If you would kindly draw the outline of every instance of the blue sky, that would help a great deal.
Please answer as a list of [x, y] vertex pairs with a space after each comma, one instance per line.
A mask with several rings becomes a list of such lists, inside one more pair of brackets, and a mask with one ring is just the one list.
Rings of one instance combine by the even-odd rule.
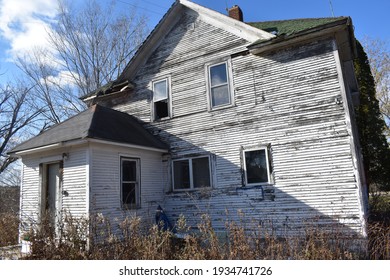
[[[222, 13], [226, 14], [226, 8], [235, 5], [239, 5], [243, 11], [245, 21], [260, 21], [318, 17], [345, 16], [351, 16], [355, 27], [355, 34], [358, 39], [362, 39], [366, 36], [382, 39], [390, 44], [390, 22], [389, 18], [390, 0], [274, 0], [270, 1], [256, 0], [193, 0], [193, 2]], [[54, 20], [56, 15], [55, 8], [56, 1], [52, 0], [0, 0], [0, 73], [6, 73], [0, 77], [0, 83], [10, 79], [18, 73], [12, 62], [16, 55], [22, 54], [37, 45], [44, 45], [45, 37], [45, 28], [48, 28], [48, 21]], [[117, 0], [117, 5], [120, 10], [132, 9], [138, 6], [138, 11], [145, 14], [149, 19], [150, 30], [154, 27], [172, 4], [175, 0]], [[83, 0], [69, 0], [73, 2], [80, 2]], [[101, 3], [106, 0], [96, 0]]]
[[[274, 0], [270, 1], [258, 0], [193, 0], [193, 2], [222, 13], [226, 13], [226, 7], [230, 7], [236, 4], [240, 6], [244, 14], [244, 21], [260, 21], [318, 17], [331, 17], [333, 12], [334, 16], [351, 16], [355, 27], [356, 37], [359, 39], [366, 35], [376, 38], [381, 38], [384, 40], [390, 40], [390, 1], [388, 0], [320, 0]], [[145, 1], [129, 0], [122, 0], [117, 3], [124, 8], [139, 4], [138, 5], [140, 12], [146, 12], [150, 19], [151, 25], [155, 25], [174, 1], [170, 0], [149, 0]]]

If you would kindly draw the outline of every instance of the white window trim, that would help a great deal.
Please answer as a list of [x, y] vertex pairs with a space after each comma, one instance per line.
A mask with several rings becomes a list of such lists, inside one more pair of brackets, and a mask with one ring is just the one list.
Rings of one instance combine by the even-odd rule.
[[[234, 94], [233, 75], [231, 60], [230, 58], [228, 59], [220, 60], [209, 63], [205, 65], [206, 86], [207, 96], [207, 101], [208, 111], [211, 111], [225, 108], [234, 106], [235, 104]], [[211, 85], [210, 68], [214, 66], [220, 65], [222, 64], [226, 64], [227, 70], [227, 78], [228, 82], [227, 82], [229, 93], [230, 103], [216, 106], [212, 106], [211, 89]]]
[[[265, 145], [261, 145], [263, 146], [259, 146], [248, 148], [243, 148], [242, 151], [242, 161], [244, 176], [244, 182], [245, 186], [252, 186], [265, 185], [269, 185], [273, 184], [272, 171], [271, 173], [270, 164], [270, 147]], [[245, 152], [255, 151], [259, 151], [257, 150], [265, 150], [266, 159], [267, 171], [267, 176], [268, 180], [269, 181], [265, 182], [248, 183], [246, 163]]]
[[[140, 158], [127, 156], [120, 156], [120, 167], [119, 171], [120, 175], [119, 182], [120, 180], [120, 204], [122, 209], [127, 210], [132, 210], [141, 208], [141, 167]], [[136, 162], [137, 173], [136, 196], [136, 201], [135, 205], [129, 204], [124, 204], [123, 201], [123, 183], [124, 183], [128, 182], [121, 179], [123, 178], [122, 173], [122, 163], [125, 161], [132, 161]]]
[[[171, 86], [171, 78], [170, 76], [166, 76], [168, 77], [154, 79], [154, 80], [150, 82], [150, 88], [152, 92], [151, 105], [151, 118], [153, 122], [172, 118], [172, 105]], [[166, 81], [167, 82], [167, 86], [168, 94], [167, 92], [168, 106], [168, 116], [166, 117], [156, 119], [155, 108], [154, 103], [155, 105], [154, 96], [154, 84], [155, 84], [162, 81]]]
[[[171, 167], [172, 177], [171, 175], [172, 181], [172, 190], [176, 192], [189, 191], [195, 191], [197, 190], [211, 188], [213, 184], [213, 179], [211, 158], [210, 155], [204, 155], [202, 156], [180, 158], [172, 160]], [[210, 186], [208, 187], [200, 188], [196, 188], [194, 187], [193, 174], [192, 161], [193, 159], [197, 159], [199, 158], [208, 158], [209, 168]], [[190, 181], [190, 188], [183, 188], [177, 189], [175, 188], [174, 173], [174, 162], [179, 161], [183, 161], [188, 159], [189, 163]]]

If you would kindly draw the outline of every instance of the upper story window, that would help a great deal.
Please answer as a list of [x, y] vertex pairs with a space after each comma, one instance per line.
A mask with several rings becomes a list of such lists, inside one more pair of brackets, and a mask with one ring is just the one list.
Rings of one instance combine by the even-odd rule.
[[257, 147], [259, 148], [247, 149], [243, 149], [243, 161], [245, 181], [245, 185], [268, 184], [272, 183], [271, 173], [272, 173], [270, 161], [269, 156], [269, 152], [268, 147]]
[[176, 160], [173, 161], [173, 190], [189, 190], [207, 187], [211, 186], [210, 156], [204, 156], [202, 157], [191, 158]]
[[229, 62], [227, 61], [221, 63], [210, 65], [207, 68], [208, 79], [209, 101], [209, 105], [211, 109], [228, 105], [231, 105], [233, 101], [230, 72], [229, 69]]
[[169, 101], [170, 92], [169, 94], [170, 88], [169, 79], [168, 78], [164, 79], [155, 81], [152, 83], [153, 97], [153, 120], [157, 120], [171, 116], [170, 115], [170, 99]]

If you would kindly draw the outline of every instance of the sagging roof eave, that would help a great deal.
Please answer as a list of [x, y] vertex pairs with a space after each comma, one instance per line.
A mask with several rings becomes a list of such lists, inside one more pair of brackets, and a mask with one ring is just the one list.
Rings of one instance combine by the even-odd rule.
[[[163, 26], [173, 26], [179, 19], [179, 17], [169, 17], [170, 14], [179, 12], [182, 7], [179, 1], [175, 1], [165, 14], [160, 20], [154, 28], [149, 34], [144, 41], [139, 47], [122, 72], [118, 77], [117, 81], [128, 80], [145, 60], [144, 56], [139, 55], [145, 53], [152, 53], [157, 46], [157, 44], [151, 44], [152, 48], [150, 46], [147, 42], [152, 41], [159, 39], [166, 33], [162, 34]], [[101, 96], [97, 96], [97, 90], [93, 93], [79, 98], [84, 102], [89, 102]], [[120, 91], [108, 94], [111, 96], [116, 94]], [[134, 89], [134, 85], [129, 80], [129, 84], [133, 85]], [[105, 97], [109, 95], [101, 95]]]
[[[256, 55], [291, 45], [298, 43], [302, 41], [308, 40], [320, 37], [328, 36], [347, 29], [349, 37], [353, 37], [353, 28], [351, 19], [348, 17], [341, 20], [330, 23], [288, 35], [283, 36], [283, 35], [264, 41], [256, 42], [248, 46], [247, 47], [250, 53]], [[351, 45], [355, 54], [355, 49], [354, 44]]]
[[118, 91], [114, 91], [107, 94], [100, 95], [96, 95], [96, 94], [86, 97], [84, 99], [80, 99], [89, 106], [88, 104], [93, 104], [95, 103], [91, 101], [95, 101], [97, 102], [99, 100], [112, 97], [117, 95], [131, 92], [134, 88], [135, 87], [134, 84], [130, 84], [132, 85], [128, 87], [126, 87]]
[[[111, 96], [125, 91], [134, 89], [135, 87], [134, 83], [131, 82], [127, 80], [121, 80], [117, 79], [117, 80], [110, 82], [112, 84], [104, 91], [100, 90], [108, 85], [106, 85], [89, 94], [80, 97], [78, 98], [84, 102], [88, 102], [96, 98], [103, 96]], [[105, 92], [110, 90], [111, 92], [109, 93], [105, 93]]]

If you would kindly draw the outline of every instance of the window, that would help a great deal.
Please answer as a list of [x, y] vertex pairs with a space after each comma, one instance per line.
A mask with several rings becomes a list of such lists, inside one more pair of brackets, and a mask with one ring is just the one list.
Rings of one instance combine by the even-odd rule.
[[211, 187], [211, 181], [210, 174], [211, 176], [210, 167], [210, 163], [208, 155], [207, 157], [201, 157], [178, 160], [173, 160], [173, 190], [188, 190], [207, 187]]
[[267, 184], [271, 183], [271, 166], [269, 161], [268, 148], [264, 147], [265, 148], [260, 148], [244, 150], [243, 151], [244, 174], [245, 178], [245, 185]]
[[228, 62], [208, 66], [208, 78], [209, 96], [210, 108], [213, 108], [221, 106], [228, 105], [232, 104], [232, 98], [229, 73], [228, 68]]
[[121, 158], [121, 201], [123, 208], [132, 209], [136, 208], [140, 206], [140, 187], [139, 164], [139, 159], [125, 158]]
[[168, 117], [170, 116], [169, 93], [169, 79], [167, 78], [162, 80], [154, 81], [152, 86], [153, 88], [153, 111], [154, 117], [153, 115], [154, 120], [162, 119], [163, 118]]

